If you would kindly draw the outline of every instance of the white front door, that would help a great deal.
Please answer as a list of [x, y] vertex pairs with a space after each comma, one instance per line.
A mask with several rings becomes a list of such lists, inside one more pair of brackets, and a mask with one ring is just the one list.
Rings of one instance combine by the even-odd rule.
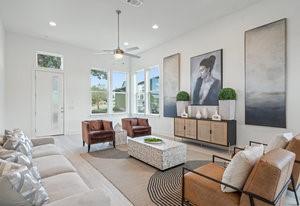
[[63, 93], [64, 91], [63, 86], [64, 84], [63, 73], [42, 71], [36, 70], [35, 77], [35, 132], [36, 136], [60, 135], [64, 133], [64, 97]]

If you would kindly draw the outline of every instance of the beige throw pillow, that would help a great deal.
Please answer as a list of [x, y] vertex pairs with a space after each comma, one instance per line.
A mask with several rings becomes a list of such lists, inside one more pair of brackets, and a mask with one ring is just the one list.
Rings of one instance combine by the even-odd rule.
[[290, 141], [291, 141], [294, 136], [293, 137], [293, 133], [285, 133], [278, 135], [270, 142], [266, 148], [266, 152], [268, 152], [272, 150], [280, 148], [285, 149], [286, 147], [289, 142]]
[[[239, 189], [242, 189], [252, 169], [257, 161], [262, 157], [264, 152], [264, 148], [263, 145], [257, 145], [259, 146], [254, 146], [248, 147], [244, 150], [237, 153], [232, 159], [225, 170], [222, 178], [222, 182], [226, 183], [235, 187]], [[232, 188], [221, 185], [221, 190], [224, 192], [234, 192], [237, 190], [232, 189]]]
[[29, 171], [27, 167], [14, 163], [3, 160], [0, 159], [0, 205], [22, 205], [26, 206], [29, 205], [40, 206], [44, 204], [49, 199], [48, 195], [46, 191], [39, 181], [35, 179]]

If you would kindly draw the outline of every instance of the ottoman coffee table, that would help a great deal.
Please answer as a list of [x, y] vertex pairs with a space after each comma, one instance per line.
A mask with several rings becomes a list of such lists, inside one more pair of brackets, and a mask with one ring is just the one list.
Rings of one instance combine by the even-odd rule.
[[[186, 162], [186, 154], [187, 149], [185, 144], [171, 140], [159, 137], [151, 136], [144, 136], [142, 137], [132, 138], [128, 139], [128, 154], [133, 157], [161, 170], [165, 170], [184, 163]], [[162, 139], [163, 143], [157, 144], [145, 143], [143, 139], [153, 137]]]

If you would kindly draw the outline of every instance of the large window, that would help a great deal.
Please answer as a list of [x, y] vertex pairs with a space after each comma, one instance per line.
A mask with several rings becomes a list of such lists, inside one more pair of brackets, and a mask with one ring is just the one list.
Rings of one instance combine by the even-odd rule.
[[136, 113], [149, 114], [159, 114], [159, 96], [160, 96], [159, 92], [160, 88], [159, 72], [159, 68], [158, 66], [154, 66], [150, 68], [145, 70], [141, 70], [135, 73], [135, 110]]
[[112, 87], [111, 85], [112, 91], [112, 111], [115, 113], [126, 112], [127, 98], [127, 73], [125, 72], [112, 72]]
[[143, 70], [136, 72], [135, 80], [136, 98], [136, 112], [139, 113], [145, 113], [146, 110], [145, 105], [146, 107], [145, 100], [145, 96], [146, 98], [145, 91], [145, 75], [144, 70]]
[[91, 72], [91, 94], [92, 110], [92, 114], [96, 114], [107, 113], [108, 111], [108, 83], [107, 72], [94, 69], [92, 69]]

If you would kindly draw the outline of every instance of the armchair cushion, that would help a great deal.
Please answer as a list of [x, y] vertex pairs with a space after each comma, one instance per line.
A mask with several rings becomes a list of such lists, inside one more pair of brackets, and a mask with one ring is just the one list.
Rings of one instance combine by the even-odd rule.
[[90, 131], [95, 131], [102, 130], [104, 129], [102, 121], [98, 120], [92, 120], [94, 121], [89, 121], [89, 127]]
[[293, 135], [292, 133], [284, 133], [279, 135], [278, 135], [270, 142], [266, 148], [266, 152], [268, 152], [272, 150], [280, 148], [285, 149], [288, 144], [291, 139], [292, 141]]
[[[222, 205], [235, 206], [239, 205], [240, 199], [240, 194], [236, 192], [234, 193], [226, 193], [222, 192], [220, 184], [212, 181], [196, 174], [191, 173], [193, 172], [189, 172], [185, 174], [184, 187], [184, 195], [186, 200], [191, 202], [194, 205], [200, 205], [211, 206]], [[221, 181], [224, 172], [224, 168], [214, 163], [208, 164], [193, 170], [199, 173], [203, 174], [217, 180]]]
[[138, 125], [141, 126], [147, 126], [148, 127], [149, 126], [148, 119], [139, 118], [138, 121]]
[[131, 121], [131, 126], [137, 126], [138, 125], [138, 121], [137, 118], [132, 118]]
[[143, 131], [146, 130], [146, 131], [150, 128], [147, 126], [133, 126], [132, 129], [136, 131], [137, 129], [138, 131], [143, 130]]
[[[263, 155], [264, 149], [263, 145], [260, 145], [256, 146], [252, 146], [248, 147], [244, 150], [237, 153], [232, 159], [228, 165], [224, 173], [222, 178], [222, 182], [229, 184], [237, 188], [242, 189], [252, 169], [256, 163]], [[222, 185], [221, 188], [223, 192], [235, 192], [235, 190], [224, 185]]]
[[112, 135], [113, 133], [113, 131], [112, 130], [108, 131], [110, 130], [101, 130], [99, 131], [92, 131], [89, 133], [91, 137], [92, 138], [96, 138], [103, 135]]

